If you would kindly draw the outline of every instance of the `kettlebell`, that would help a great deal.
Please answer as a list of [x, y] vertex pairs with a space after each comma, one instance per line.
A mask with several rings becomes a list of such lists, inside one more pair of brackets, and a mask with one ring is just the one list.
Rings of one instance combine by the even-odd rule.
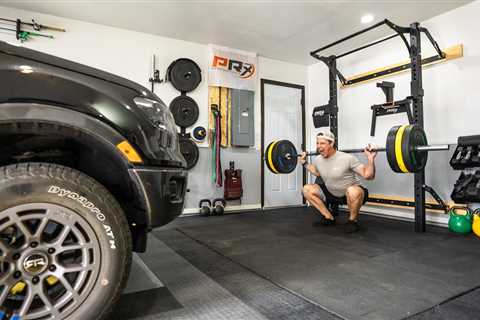
[[472, 229], [476, 236], [480, 237], [480, 210], [478, 209], [477, 208], [474, 212], [473, 217], [473, 222]]
[[203, 199], [199, 201], [200, 215], [204, 216], [208, 216], [212, 214], [211, 209], [212, 204], [210, 200], [208, 199]]
[[460, 209], [458, 208], [452, 208], [449, 212], [450, 216], [448, 225], [450, 230], [456, 233], [465, 234], [469, 234], [472, 230], [472, 213], [470, 209], [466, 208], [463, 210], [466, 210], [466, 214], [457, 214], [457, 209]]
[[224, 209], [226, 205], [226, 201], [222, 198], [218, 198], [213, 200], [214, 212], [215, 215], [219, 216], [224, 214]]

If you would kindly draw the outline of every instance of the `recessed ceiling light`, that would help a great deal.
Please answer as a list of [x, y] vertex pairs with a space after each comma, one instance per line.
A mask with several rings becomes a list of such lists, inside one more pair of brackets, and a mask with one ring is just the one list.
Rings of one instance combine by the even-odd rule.
[[361, 23], [366, 24], [370, 23], [374, 20], [374, 16], [371, 14], [365, 14], [365, 15], [361, 17]]

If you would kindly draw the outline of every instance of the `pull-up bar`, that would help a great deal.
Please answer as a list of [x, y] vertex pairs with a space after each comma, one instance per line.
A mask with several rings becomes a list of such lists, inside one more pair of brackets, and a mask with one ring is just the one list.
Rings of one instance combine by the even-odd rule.
[[375, 45], [385, 41], [389, 40], [398, 36], [400, 35], [398, 34], [394, 34], [392, 35], [374, 42], [352, 50], [345, 53], [341, 54], [335, 57], [338, 59], [353, 53], [360, 51], [364, 49]]
[[[329, 44], [311, 52], [310, 55], [315, 58], [324, 61], [324, 57], [322, 57], [319, 53], [339, 44], [358, 36], [372, 30], [380, 27], [386, 25], [390, 28], [395, 31], [395, 34], [386, 37], [341, 54], [332, 56], [333, 59], [338, 59], [367, 48], [378, 44], [399, 36], [401, 37], [409, 52], [410, 52], [410, 46], [403, 33], [410, 33], [411, 27], [401, 27], [393, 23], [387, 19], [384, 20], [364, 29], [354, 33], [348, 36]], [[444, 53], [440, 49], [438, 45], [426, 28], [420, 28], [420, 31], [426, 34], [427, 37], [437, 52], [439, 57], [442, 58], [444, 57]]]

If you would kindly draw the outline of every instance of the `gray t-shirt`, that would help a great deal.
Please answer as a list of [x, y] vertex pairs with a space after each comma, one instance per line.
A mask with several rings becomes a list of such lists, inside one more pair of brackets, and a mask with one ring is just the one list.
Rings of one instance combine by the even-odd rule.
[[327, 188], [331, 194], [337, 197], [345, 196], [347, 188], [353, 185], [359, 185], [360, 181], [355, 171], [362, 163], [354, 156], [348, 153], [337, 151], [334, 155], [327, 158], [318, 155], [314, 160], [313, 163], [320, 174]]

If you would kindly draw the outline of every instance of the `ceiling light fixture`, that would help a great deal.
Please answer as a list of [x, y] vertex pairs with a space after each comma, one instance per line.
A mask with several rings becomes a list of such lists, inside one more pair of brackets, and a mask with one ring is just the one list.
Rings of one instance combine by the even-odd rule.
[[372, 14], [366, 14], [361, 17], [361, 23], [366, 24], [371, 23], [374, 19], [374, 15]]

